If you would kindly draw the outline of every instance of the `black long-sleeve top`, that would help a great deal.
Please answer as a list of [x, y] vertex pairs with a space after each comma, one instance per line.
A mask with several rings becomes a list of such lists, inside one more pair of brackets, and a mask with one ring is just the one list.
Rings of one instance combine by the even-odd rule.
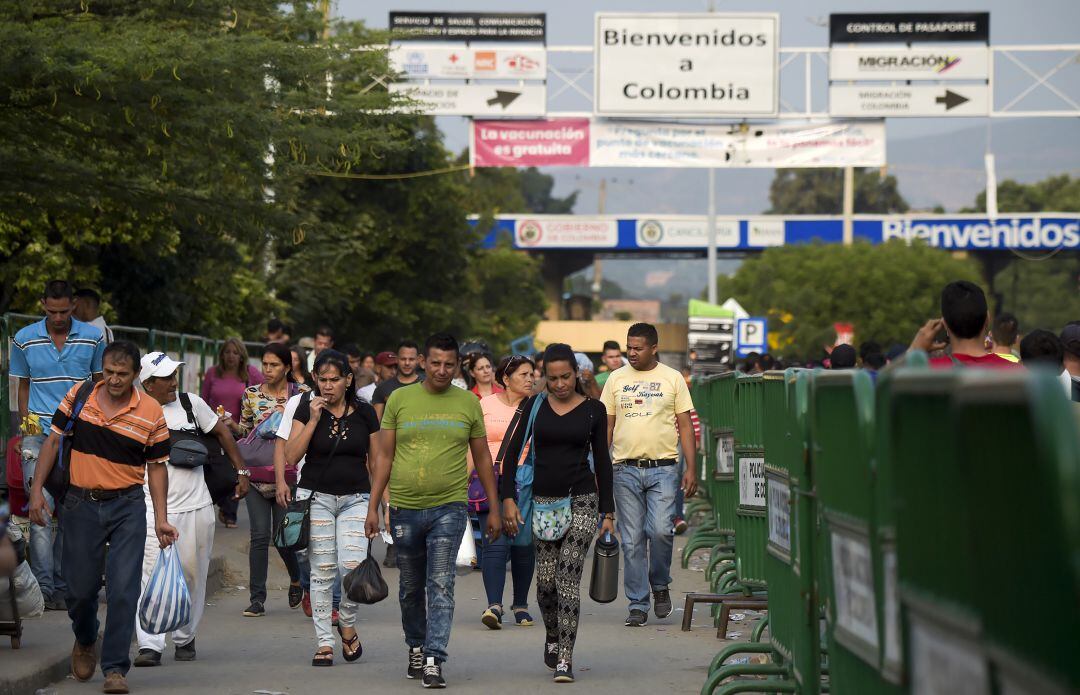
[[[548, 397], [540, 406], [534, 425], [531, 446], [535, 448], [533, 495], [552, 497], [598, 493], [600, 513], [614, 513], [613, 474], [607, 439], [607, 412], [599, 401], [587, 398], [570, 412], [560, 416], [553, 411]], [[517, 427], [508, 445], [504, 458], [501, 480], [501, 498], [516, 498], [515, 478], [517, 466], [524, 444], [525, 424], [534, 404], [535, 395], [523, 404], [521, 426]], [[590, 447], [593, 455], [595, 474], [590, 470], [587, 458]]]

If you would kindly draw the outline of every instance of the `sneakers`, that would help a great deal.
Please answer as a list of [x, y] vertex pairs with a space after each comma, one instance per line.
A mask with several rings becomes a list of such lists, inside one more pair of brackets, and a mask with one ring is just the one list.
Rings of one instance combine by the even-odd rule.
[[302, 610], [306, 617], [311, 618], [312, 616], [312, 610], [310, 596], [309, 592], [305, 591], [303, 596], [302, 603]]
[[409, 649], [407, 676], [408, 679], [415, 679], [421, 677], [423, 674], [424, 660], [422, 647], [417, 647]]
[[265, 609], [263, 603], [258, 601], [252, 601], [248, 608], [243, 611], [243, 617], [263, 617], [265, 614]]
[[175, 647], [174, 657], [175, 661], [192, 661], [196, 660], [195, 639], [185, 645]]
[[625, 622], [625, 626], [634, 627], [642, 627], [646, 625], [648, 620], [647, 612], [639, 609], [631, 609], [628, 617]]
[[55, 592], [44, 601], [44, 607], [46, 611], [65, 611], [67, 610], [65, 598], [59, 592]]
[[653, 592], [653, 607], [655, 615], [659, 619], [665, 618], [672, 613], [672, 604], [669, 589], [657, 590]]
[[105, 681], [103, 687], [103, 693], [109, 694], [124, 695], [130, 692], [124, 675], [119, 672], [113, 671], [105, 675]]
[[303, 589], [299, 584], [294, 585], [290, 584], [288, 591], [288, 604], [290, 609], [295, 609], [300, 605], [303, 598], [306, 594]]
[[681, 535], [685, 533], [688, 528], [688, 524], [683, 517], [679, 516], [674, 518], [674, 531], [676, 535]]
[[145, 648], [140, 648], [136, 657], [133, 661], [133, 667], [152, 667], [160, 665], [162, 654], [153, 649]]
[[556, 683], [573, 683], [575, 679], [572, 670], [571, 662], [565, 660], [561, 660], [557, 663], [553, 677], [553, 681]]
[[93, 644], [84, 646], [75, 641], [72, 652], [71, 659], [71, 670], [74, 677], [78, 680], [84, 682], [90, 680], [93, 676], [95, 672], [97, 663], [96, 648], [96, 640]]
[[544, 662], [546, 666], [549, 670], [555, 671], [558, 661], [558, 642], [545, 641]]
[[482, 615], [481, 622], [491, 630], [501, 630], [503, 614], [501, 608], [497, 606], [490, 606]]
[[424, 662], [423, 669], [423, 687], [439, 689], [446, 687], [446, 683], [442, 675], [441, 666], [434, 657], [427, 657]]

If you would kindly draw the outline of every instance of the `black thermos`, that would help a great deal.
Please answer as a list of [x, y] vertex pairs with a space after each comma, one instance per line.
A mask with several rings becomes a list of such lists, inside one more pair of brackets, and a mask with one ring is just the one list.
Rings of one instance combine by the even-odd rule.
[[590, 587], [590, 598], [599, 603], [608, 603], [613, 601], [618, 597], [619, 581], [619, 545], [617, 539], [610, 533], [604, 533], [596, 543], [593, 559], [592, 573]]

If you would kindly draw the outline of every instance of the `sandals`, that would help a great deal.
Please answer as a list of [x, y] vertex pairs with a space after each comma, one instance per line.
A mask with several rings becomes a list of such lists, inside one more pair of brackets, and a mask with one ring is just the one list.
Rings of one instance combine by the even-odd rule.
[[342, 652], [344, 659], [348, 662], [353, 662], [357, 660], [362, 656], [363, 650], [358, 633], [353, 635], [351, 639], [346, 640], [341, 627], [339, 624], [337, 630], [342, 642]]
[[330, 647], [320, 647], [316, 652], [312, 660], [312, 666], [319, 667], [328, 667], [333, 665], [333, 649]]
[[483, 624], [492, 630], [499, 630], [502, 626], [503, 613], [501, 607], [495, 606], [490, 606], [482, 615], [481, 620]]
[[533, 626], [535, 624], [532, 616], [528, 613], [527, 609], [522, 608], [520, 609], [513, 609], [515, 620], [517, 625], [523, 627]]
[[230, 520], [225, 516], [223, 512], [219, 511], [218, 516], [218, 520], [227, 528], [237, 528], [237, 524], [235, 519]]

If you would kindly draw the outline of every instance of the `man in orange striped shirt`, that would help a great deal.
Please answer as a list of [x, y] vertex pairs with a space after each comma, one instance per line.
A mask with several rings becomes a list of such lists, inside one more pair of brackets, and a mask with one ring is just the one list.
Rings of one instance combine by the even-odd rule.
[[[95, 649], [99, 627], [97, 611], [101, 580], [100, 566], [105, 563], [108, 586], [106, 623], [101, 652], [101, 668], [105, 678], [104, 693], [129, 693], [125, 676], [131, 665], [129, 651], [140, 593], [146, 522], [142, 482], [146, 476], [154, 509], [155, 531], [162, 548], [174, 543], [179, 534], [167, 521], [167, 505], [169, 434], [161, 407], [155, 400], [133, 389], [140, 362], [139, 350], [132, 343], [117, 340], [104, 350], [102, 382], [95, 384], [73, 424], [67, 443], [70, 454], [70, 487], [61, 504], [65, 575], [67, 582], [66, 604], [76, 638], [72, 653], [72, 674], [80, 681], [90, 680], [96, 668]], [[52, 430], [41, 451], [29, 503], [30, 518], [39, 525], [46, 523], [43, 486], [58, 455], [60, 438], [72, 420], [79, 384], [66, 394], [52, 420]]]

